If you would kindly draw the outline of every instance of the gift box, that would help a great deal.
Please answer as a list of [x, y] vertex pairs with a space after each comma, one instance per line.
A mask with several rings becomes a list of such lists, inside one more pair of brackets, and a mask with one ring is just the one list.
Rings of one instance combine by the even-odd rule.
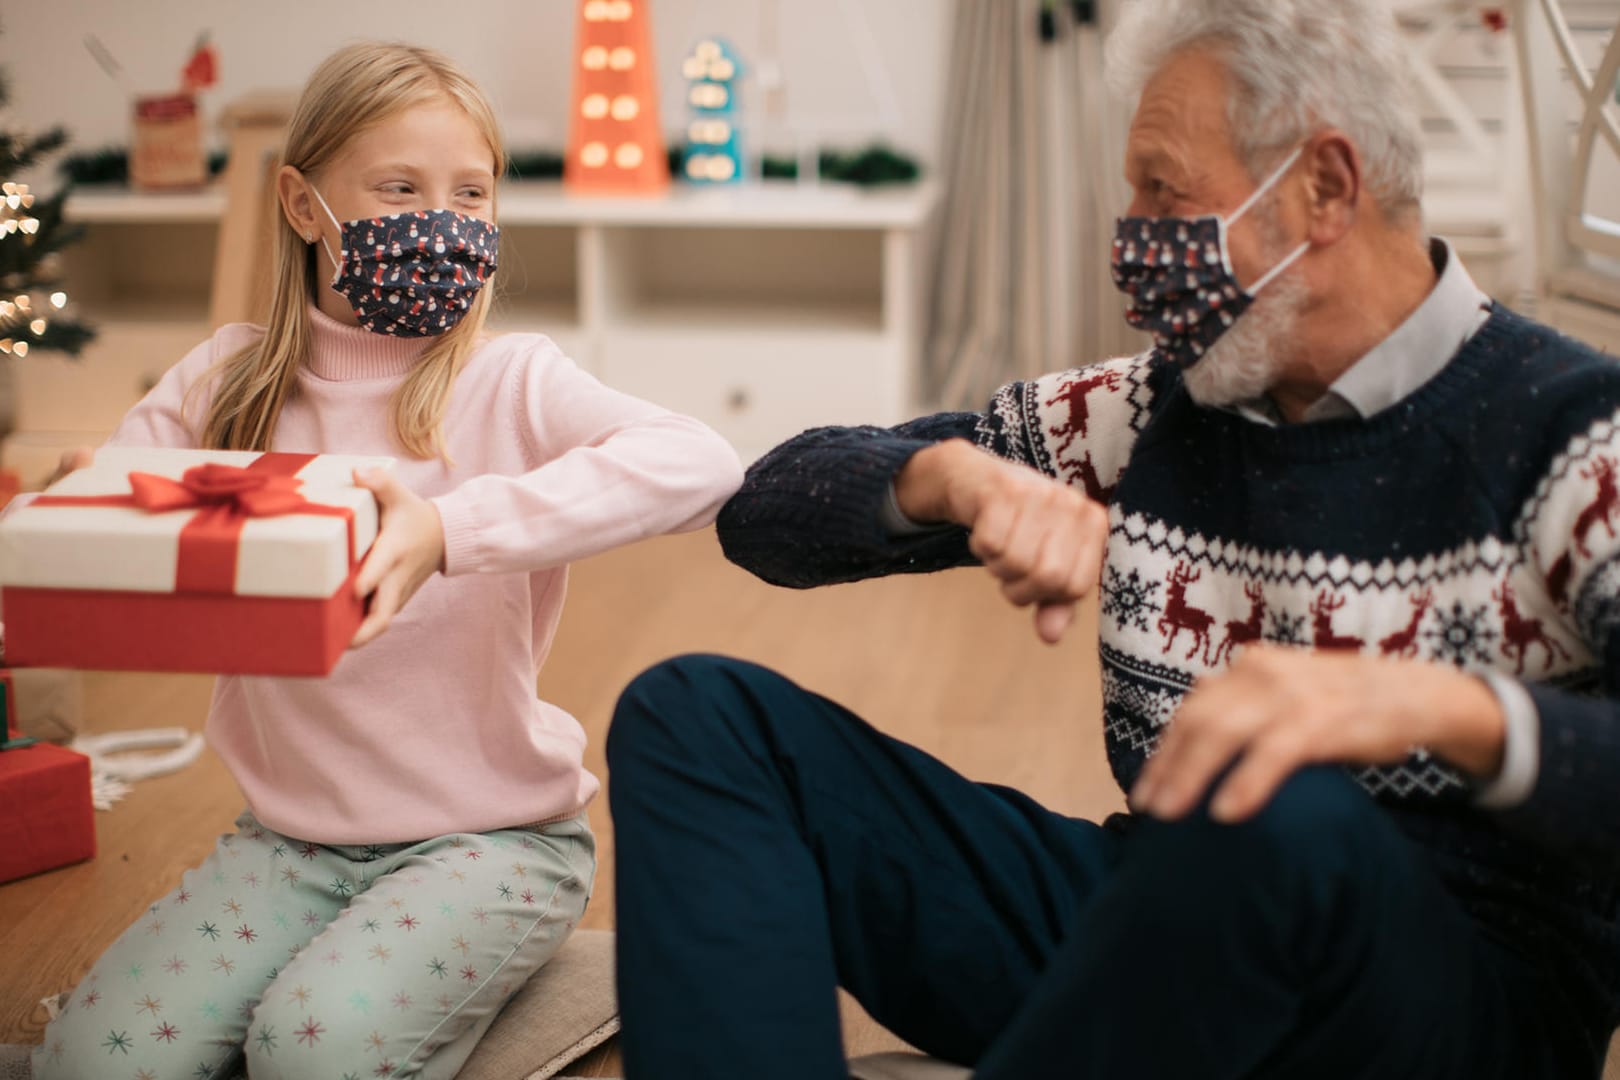
[[202, 129], [197, 100], [190, 92], [151, 95], [135, 98], [133, 132], [129, 163], [129, 177], [132, 186], [143, 190], [158, 190], [201, 187], [208, 177], [202, 144]]
[[95, 832], [92, 806], [90, 761], [84, 754], [18, 736], [9, 719], [16, 699], [8, 673], [0, 670], [0, 712], [6, 713], [0, 736], [0, 883], [90, 858], [95, 854]]
[[84, 699], [82, 674], [76, 671], [46, 668], [16, 668], [10, 674], [15, 690], [12, 719], [23, 735], [51, 741], [67, 741], [79, 734], [83, 724]]
[[335, 665], [364, 615], [354, 594], [352, 576], [377, 535], [378, 513], [373, 495], [351, 482], [354, 469], [391, 466], [391, 458], [248, 452], [102, 448], [91, 466], [71, 473], [34, 500], [0, 518], [0, 601], [4, 615], [7, 661], [18, 665], [121, 670], [281, 675], [324, 675]]

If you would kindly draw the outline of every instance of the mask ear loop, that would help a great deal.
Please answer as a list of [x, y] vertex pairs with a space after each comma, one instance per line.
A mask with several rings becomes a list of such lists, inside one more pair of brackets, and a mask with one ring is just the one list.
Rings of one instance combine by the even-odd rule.
[[1255, 284], [1244, 291], [1252, 298], [1257, 294], [1267, 285], [1301, 258], [1309, 249], [1311, 245], [1308, 241], [1303, 243], [1258, 280]]
[[[333, 254], [325, 237], [323, 235], [321, 242], [334, 266], [334, 273], [329, 285], [335, 287], [340, 278], [343, 264], [342, 260]], [[338, 221], [326, 202], [317, 189], [311, 184], [310, 189], [341, 235], [342, 231], [342, 224]]]
[[[1305, 147], [1301, 145], [1296, 147], [1240, 207], [1222, 221], [1222, 234], [1221, 250], [1223, 259], [1227, 259], [1227, 245], [1225, 241], [1225, 231], [1251, 209], [1274, 187], [1301, 156]], [[1285, 271], [1307, 252], [1311, 245], [1307, 240], [1264, 275], [1253, 285], [1243, 290], [1251, 299], [1279, 275]]]
[[1276, 185], [1303, 153], [1304, 145], [1297, 146], [1290, 154], [1251, 195], [1245, 202], [1225, 219], [1228, 225], [1233, 224], [1245, 214]]

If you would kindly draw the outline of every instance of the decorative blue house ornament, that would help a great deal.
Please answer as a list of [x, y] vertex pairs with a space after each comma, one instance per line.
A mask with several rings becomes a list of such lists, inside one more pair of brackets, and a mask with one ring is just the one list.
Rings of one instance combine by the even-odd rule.
[[690, 83], [687, 95], [691, 116], [688, 128], [684, 172], [688, 180], [697, 183], [738, 183], [745, 177], [738, 120], [740, 111], [737, 96], [743, 68], [734, 50], [719, 38], [706, 38], [698, 43], [683, 64], [683, 75]]

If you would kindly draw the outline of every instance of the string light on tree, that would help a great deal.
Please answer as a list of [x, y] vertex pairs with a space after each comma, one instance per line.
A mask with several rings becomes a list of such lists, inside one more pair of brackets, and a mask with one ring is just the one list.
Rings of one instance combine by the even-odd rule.
[[[0, 284], [9, 289], [48, 284], [56, 261], [54, 249], [37, 252], [43, 219], [34, 213], [36, 198], [27, 184], [8, 181], [0, 184], [0, 263], [4, 268]], [[75, 353], [90, 334], [85, 328], [69, 321], [55, 333], [55, 314], [69, 303], [66, 292], [59, 289], [37, 299], [29, 292], [21, 290], [8, 299], [0, 300], [0, 354], [26, 357], [32, 348], [59, 349]], [[65, 232], [54, 227], [59, 220], [60, 196], [39, 212], [54, 214], [52, 233]]]
[[[38, 134], [0, 125], [0, 356], [26, 357], [32, 351], [60, 351], [76, 355], [95, 334], [66, 310], [70, 297], [61, 286], [61, 250], [79, 239], [83, 230], [64, 221], [63, 206], [69, 194], [66, 187], [49, 195], [34, 192], [29, 185], [8, 178], [33, 172], [66, 145], [67, 133], [59, 127]], [[0, 78], [0, 112], [6, 103], [5, 80]]]
[[564, 169], [565, 183], [572, 192], [587, 194], [654, 194], [663, 191], [669, 182], [667, 156], [660, 132], [647, 0], [580, 0], [573, 100], [568, 151]]

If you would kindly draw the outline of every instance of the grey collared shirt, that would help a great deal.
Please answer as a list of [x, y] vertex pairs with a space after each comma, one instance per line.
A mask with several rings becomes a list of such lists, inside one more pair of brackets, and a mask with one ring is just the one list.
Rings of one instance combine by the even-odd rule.
[[[1308, 408], [1301, 422], [1310, 423], [1349, 418], [1368, 419], [1403, 400], [1439, 373], [1490, 317], [1490, 302], [1444, 239], [1431, 238], [1430, 255], [1439, 278], [1424, 301], [1398, 328], [1343, 372], [1322, 397]], [[1506, 720], [1502, 771], [1478, 791], [1477, 802], [1490, 808], [1508, 808], [1524, 802], [1534, 787], [1539, 771], [1539, 716], [1525, 687], [1517, 681], [1494, 671], [1479, 674], [1497, 698]], [[936, 528], [911, 521], [900, 510], [892, 485], [880, 515], [890, 533], [904, 536]], [[1272, 427], [1284, 421], [1269, 397], [1235, 405], [1229, 410], [1251, 421]]]
[[[1445, 241], [1436, 237], [1430, 241], [1430, 254], [1439, 279], [1421, 305], [1393, 332], [1353, 364], [1306, 411], [1302, 423], [1349, 418], [1367, 419], [1403, 400], [1438, 374], [1488, 319], [1490, 302]], [[1232, 411], [1258, 423], [1276, 426], [1283, 420], [1269, 397], [1233, 406]]]

